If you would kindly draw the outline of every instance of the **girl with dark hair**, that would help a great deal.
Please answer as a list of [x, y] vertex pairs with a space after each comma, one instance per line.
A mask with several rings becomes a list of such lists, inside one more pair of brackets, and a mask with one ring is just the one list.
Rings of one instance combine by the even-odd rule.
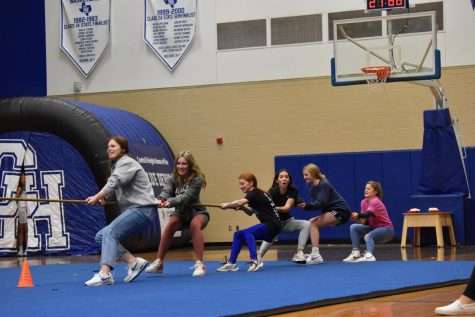
[[256, 239], [272, 242], [275, 237], [281, 230], [281, 223], [278, 216], [278, 213], [272, 200], [269, 195], [257, 187], [257, 180], [254, 174], [248, 172], [242, 174], [238, 177], [240, 190], [245, 194], [245, 198], [226, 203], [221, 204], [221, 209], [240, 209], [248, 205], [251, 209], [252, 213], [247, 213], [251, 216], [253, 212], [261, 223], [243, 230], [239, 230], [235, 232], [232, 244], [231, 253], [229, 261], [217, 269], [218, 272], [238, 271], [239, 269], [236, 262], [242, 246], [245, 242], [249, 250], [251, 262], [247, 272], [253, 272], [263, 268], [263, 262], [258, 259], [256, 251]]
[[206, 185], [205, 175], [201, 171], [197, 163], [192, 154], [188, 151], [181, 151], [176, 158], [173, 174], [167, 179], [163, 189], [159, 196], [159, 207], [170, 208], [175, 206], [175, 211], [171, 216], [162, 235], [158, 251], [157, 258], [146, 270], [147, 273], [162, 273], [163, 269], [163, 261], [167, 251], [173, 240], [175, 232], [184, 228], [189, 228], [194, 249], [196, 260], [194, 267], [193, 277], [200, 277], [205, 275], [206, 268], [203, 261], [204, 249], [204, 239], [202, 231], [208, 224], [210, 217], [208, 212], [204, 206], [200, 205], [200, 192]]
[[[291, 216], [290, 210], [295, 204], [298, 198], [298, 192], [293, 183], [292, 177], [289, 171], [285, 169], [280, 169], [273, 178], [273, 183], [268, 193], [274, 202], [280, 219], [282, 224], [282, 232], [299, 232], [297, 251], [297, 253], [293, 256], [292, 261], [298, 263], [306, 263], [306, 260], [304, 250], [308, 240], [310, 229], [310, 223], [306, 220], [298, 220]], [[262, 258], [271, 247], [273, 242], [263, 241], [258, 253], [258, 258]]]
[[114, 266], [117, 259], [121, 259], [128, 263], [128, 273], [123, 282], [127, 283], [133, 281], [145, 268], [148, 263], [145, 259], [134, 256], [120, 244], [120, 240], [126, 237], [137, 233], [154, 223], [157, 213], [158, 200], [155, 198], [153, 190], [147, 174], [139, 163], [130, 157], [127, 139], [121, 136], [114, 136], [109, 139], [107, 151], [111, 168], [111, 174], [106, 184], [96, 195], [86, 198], [87, 205], [94, 205], [98, 203], [105, 204], [104, 198], [115, 197], [122, 213], [108, 225], [96, 234], [96, 241], [102, 244], [100, 272], [89, 280], [85, 282], [86, 286], [113, 285], [114, 280], [110, 271]]
[[[383, 193], [380, 182], [368, 181], [365, 187], [364, 194], [365, 198], [361, 202], [361, 213], [352, 212], [351, 220], [362, 222], [350, 225], [350, 233], [353, 249], [350, 255], [342, 261], [346, 262], [375, 261], [374, 252], [374, 246], [376, 242], [383, 243], [391, 241], [394, 236], [394, 229], [385, 206], [382, 201]], [[363, 236], [366, 244], [366, 252], [362, 255], [359, 248], [360, 244], [360, 240]]]

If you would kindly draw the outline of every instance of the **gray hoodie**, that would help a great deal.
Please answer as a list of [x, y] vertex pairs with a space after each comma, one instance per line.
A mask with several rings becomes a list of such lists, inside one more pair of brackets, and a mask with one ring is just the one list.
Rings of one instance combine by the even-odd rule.
[[114, 163], [111, 170], [111, 174], [102, 190], [106, 193], [106, 198], [111, 197], [114, 193], [121, 211], [131, 207], [136, 207], [152, 205], [158, 205], [158, 201], [155, 196], [150, 182], [148, 176], [141, 165], [136, 161], [127, 155], [124, 155]]

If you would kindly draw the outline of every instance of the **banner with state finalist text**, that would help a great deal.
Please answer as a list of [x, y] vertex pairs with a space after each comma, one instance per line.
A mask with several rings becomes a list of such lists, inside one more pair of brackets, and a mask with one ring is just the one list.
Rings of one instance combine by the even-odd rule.
[[103, 53], [109, 42], [110, 34], [110, 0], [61, 0], [61, 35], [60, 44], [61, 48], [64, 52], [77, 67], [84, 76], [88, 77], [98, 63]]
[[144, 5], [145, 9], [144, 16], [144, 39], [149, 46], [167, 67], [169, 71], [173, 71], [184, 56], [189, 48], [194, 37], [196, 25], [197, 0], [144, 0]]

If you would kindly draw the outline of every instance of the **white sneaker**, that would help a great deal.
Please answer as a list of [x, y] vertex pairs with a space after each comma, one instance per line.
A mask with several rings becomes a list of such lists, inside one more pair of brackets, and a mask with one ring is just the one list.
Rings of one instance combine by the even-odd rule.
[[221, 272], [227, 272], [231, 271], [234, 272], [239, 271], [239, 268], [236, 263], [227, 262], [227, 263], [220, 267], [216, 269], [216, 271]]
[[315, 254], [309, 254], [306, 258], [306, 264], [310, 265], [313, 264], [320, 264], [324, 263], [324, 261], [322, 257], [319, 253]]
[[297, 263], [301, 264], [305, 264], [306, 263], [306, 259], [305, 255], [302, 250], [299, 250], [293, 257], [291, 261]]
[[342, 261], [345, 262], [356, 262], [362, 256], [360, 251], [358, 250], [352, 250], [351, 254]]
[[94, 275], [91, 279], [85, 282], [85, 285], [88, 286], [95, 286], [110, 285], [114, 284], [114, 280], [111, 273], [106, 274], [101, 271], [99, 273]]
[[247, 271], [248, 272], [254, 272], [260, 270], [264, 265], [265, 264], [261, 261], [257, 260], [251, 260], [250, 266], [249, 267]]
[[22, 248], [20, 248], [17, 254], [19, 256], [24, 256], [24, 252]]
[[471, 304], [463, 304], [458, 300], [457, 300], [452, 303], [446, 306], [436, 308], [435, 311], [436, 314], [445, 315], [457, 316], [458, 315], [474, 315], [475, 313], [475, 303]]
[[145, 268], [148, 263], [148, 261], [142, 258], [138, 257], [137, 257], [135, 262], [132, 264], [128, 266], [128, 273], [126, 277], [124, 278], [124, 282], [129, 283], [127, 282], [132, 282]]
[[148, 266], [145, 270], [145, 272], [150, 273], [156, 273], [161, 274], [163, 271], [163, 263], [160, 259], [156, 259], [155, 261]]
[[368, 262], [372, 261], [376, 261], [376, 259], [372, 254], [371, 252], [365, 252], [365, 254], [361, 257], [355, 260], [357, 261], [354, 262], [364, 262], [368, 261]]
[[206, 269], [206, 268], [203, 262], [201, 261], [196, 261], [195, 265], [194, 266], [194, 270], [192, 276], [195, 277], [201, 277], [205, 275]]

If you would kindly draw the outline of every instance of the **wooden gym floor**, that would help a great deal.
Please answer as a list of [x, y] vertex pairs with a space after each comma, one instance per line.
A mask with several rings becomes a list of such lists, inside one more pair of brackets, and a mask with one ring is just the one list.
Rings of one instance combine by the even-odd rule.
[[[465, 288], [465, 284], [447, 287], [376, 298], [362, 301], [358, 301], [283, 314], [278, 316], [292, 317], [313, 316], [336, 317], [413, 317], [435, 316], [433, 308], [448, 304], [458, 298]], [[398, 244], [386, 244], [376, 246], [375, 253], [377, 260], [402, 260], [415, 261], [419, 260], [442, 261], [475, 261], [475, 246], [463, 246], [439, 248], [430, 246], [425, 246], [418, 248], [409, 247], [402, 250]], [[36, 256], [28, 257], [29, 265], [65, 264], [99, 262], [99, 255], [89, 255], [87, 256]], [[326, 261], [340, 261], [348, 255], [351, 249], [351, 245], [322, 245], [320, 249], [322, 255]], [[277, 245], [266, 254], [264, 261], [281, 260], [289, 260], [295, 251], [295, 245]], [[220, 261], [229, 256], [230, 245], [223, 246], [205, 246], [205, 260], [214, 260]], [[194, 261], [194, 255], [192, 247], [169, 250], [165, 261], [182, 260]], [[12, 257], [1, 257], [0, 262], [0, 268], [20, 266], [22, 258]], [[155, 259], [155, 252], [135, 254], [151, 261]], [[239, 259], [244, 261], [248, 259], [248, 252], [243, 247]]]

